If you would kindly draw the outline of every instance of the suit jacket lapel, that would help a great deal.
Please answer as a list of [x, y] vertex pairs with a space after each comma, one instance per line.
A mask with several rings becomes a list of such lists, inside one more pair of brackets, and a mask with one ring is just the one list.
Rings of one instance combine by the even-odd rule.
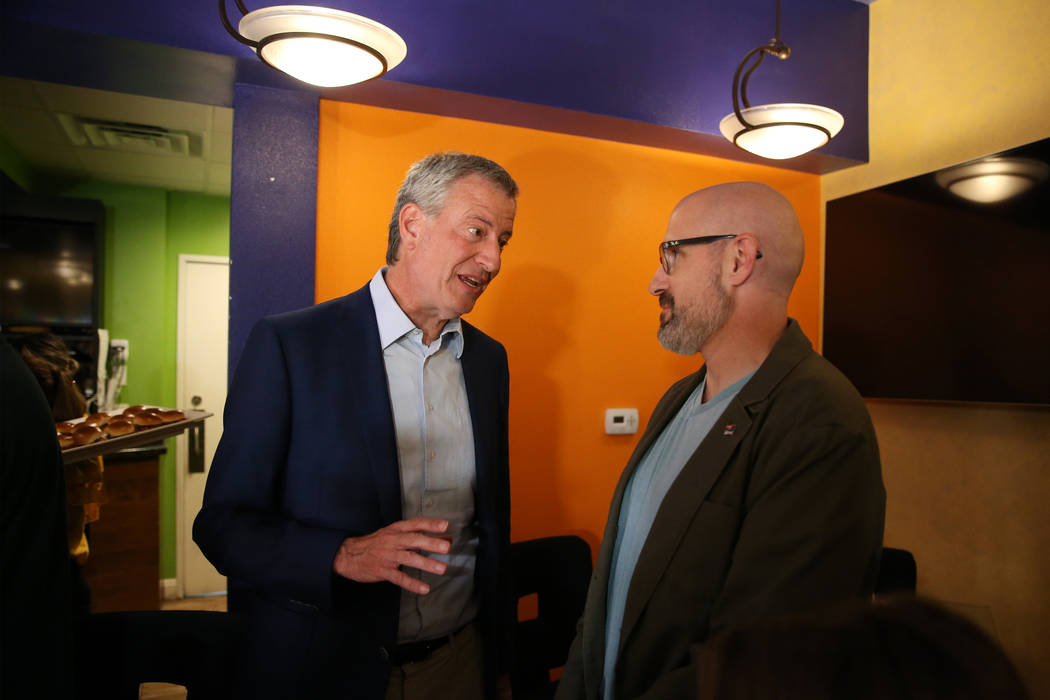
[[402, 519], [401, 487], [396, 438], [390, 398], [375, 312], [370, 292], [367, 286], [343, 298], [342, 319], [335, 331], [343, 348], [342, 363], [343, 379], [334, 379], [333, 391], [337, 391], [354, 406], [352, 412], [365, 440], [365, 448], [376, 488], [381, 516], [387, 524]]
[[[486, 371], [486, 357], [470, 342], [472, 328], [466, 322], [462, 322], [464, 346], [461, 362], [472, 428], [475, 458], [475, 472], [478, 494], [487, 493], [490, 464], [490, 458], [493, 448], [492, 442], [498, 433], [491, 424], [494, 417], [488, 408], [498, 405], [498, 400], [493, 394], [497, 389], [491, 382], [485, 381], [486, 377], [492, 377], [494, 373]], [[475, 500], [482, 506], [486, 503], [487, 499], [479, 497]]]

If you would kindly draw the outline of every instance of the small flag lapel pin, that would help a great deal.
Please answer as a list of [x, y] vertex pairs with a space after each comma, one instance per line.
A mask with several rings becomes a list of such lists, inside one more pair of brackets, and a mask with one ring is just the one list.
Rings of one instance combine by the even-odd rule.
[[735, 424], [726, 424], [724, 429], [723, 436], [730, 436], [734, 435], [736, 428]]

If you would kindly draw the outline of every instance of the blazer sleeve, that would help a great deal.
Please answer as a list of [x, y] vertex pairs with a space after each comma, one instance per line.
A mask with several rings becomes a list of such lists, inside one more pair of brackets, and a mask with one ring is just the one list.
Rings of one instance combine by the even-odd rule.
[[237, 367], [224, 412], [224, 431], [214, 457], [204, 493], [203, 506], [193, 525], [193, 538], [207, 558], [224, 575], [240, 580], [255, 588], [329, 610], [332, 606], [332, 565], [336, 554], [347, 533], [297, 520], [287, 515], [280, 502], [291, 435], [291, 400], [290, 377], [279, 334], [271, 321], [265, 318], [254, 326]]
[[577, 633], [570, 647], [567, 660], [563, 669], [556, 691], [555, 700], [582, 700], [585, 696], [582, 653], [582, 630], [583, 622], [582, 617], [577, 626]]

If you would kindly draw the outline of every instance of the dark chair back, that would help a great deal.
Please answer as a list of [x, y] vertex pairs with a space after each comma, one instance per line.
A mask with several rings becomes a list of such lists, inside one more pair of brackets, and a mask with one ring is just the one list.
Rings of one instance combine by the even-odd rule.
[[915, 559], [910, 551], [902, 549], [884, 547], [881, 554], [880, 567], [875, 589], [876, 595], [898, 592], [915, 592], [917, 581], [917, 567]]
[[577, 622], [582, 614], [592, 569], [591, 550], [586, 541], [576, 536], [556, 536], [518, 542], [511, 544], [511, 557], [515, 597], [519, 599], [533, 593], [537, 594], [538, 617], [517, 623], [515, 638], [515, 661], [512, 676], [512, 689], [515, 700], [528, 700], [552, 697], [556, 686], [550, 679], [550, 671], [564, 665], [576, 632]]

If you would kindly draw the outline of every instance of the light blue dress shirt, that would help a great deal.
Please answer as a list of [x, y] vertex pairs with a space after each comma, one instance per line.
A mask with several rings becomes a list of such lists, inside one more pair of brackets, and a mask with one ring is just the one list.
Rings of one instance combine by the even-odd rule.
[[419, 516], [448, 519], [452, 546], [448, 555], [427, 555], [448, 564], [446, 574], [439, 576], [408, 568], [406, 572], [430, 585], [430, 592], [422, 596], [403, 590], [401, 594], [398, 642], [430, 639], [452, 633], [476, 618], [477, 604], [474, 595], [474, 571], [479, 536], [475, 524], [475, 461], [473, 436], [466, 391], [460, 360], [464, 341], [459, 318], [446, 322], [439, 337], [427, 346], [422, 343], [423, 334], [397, 304], [385, 282], [385, 266], [376, 273], [369, 285], [377, 320], [391, 400], [398, 454], [404, 520]]
[[608, 585], [603, 686], [603, 700], [613, 700], [614, 679], [627, 595], [636, 564], [662, 501], [685, 465], [723, 413], [730, 402], [751, 377], [751, 373], [721, 391], [706, 403], [701, 402], [707, 378], [702, 381], [653, 443], [636, 468], [625, 489], [618, 520], [617, 536], [613, 551]]

